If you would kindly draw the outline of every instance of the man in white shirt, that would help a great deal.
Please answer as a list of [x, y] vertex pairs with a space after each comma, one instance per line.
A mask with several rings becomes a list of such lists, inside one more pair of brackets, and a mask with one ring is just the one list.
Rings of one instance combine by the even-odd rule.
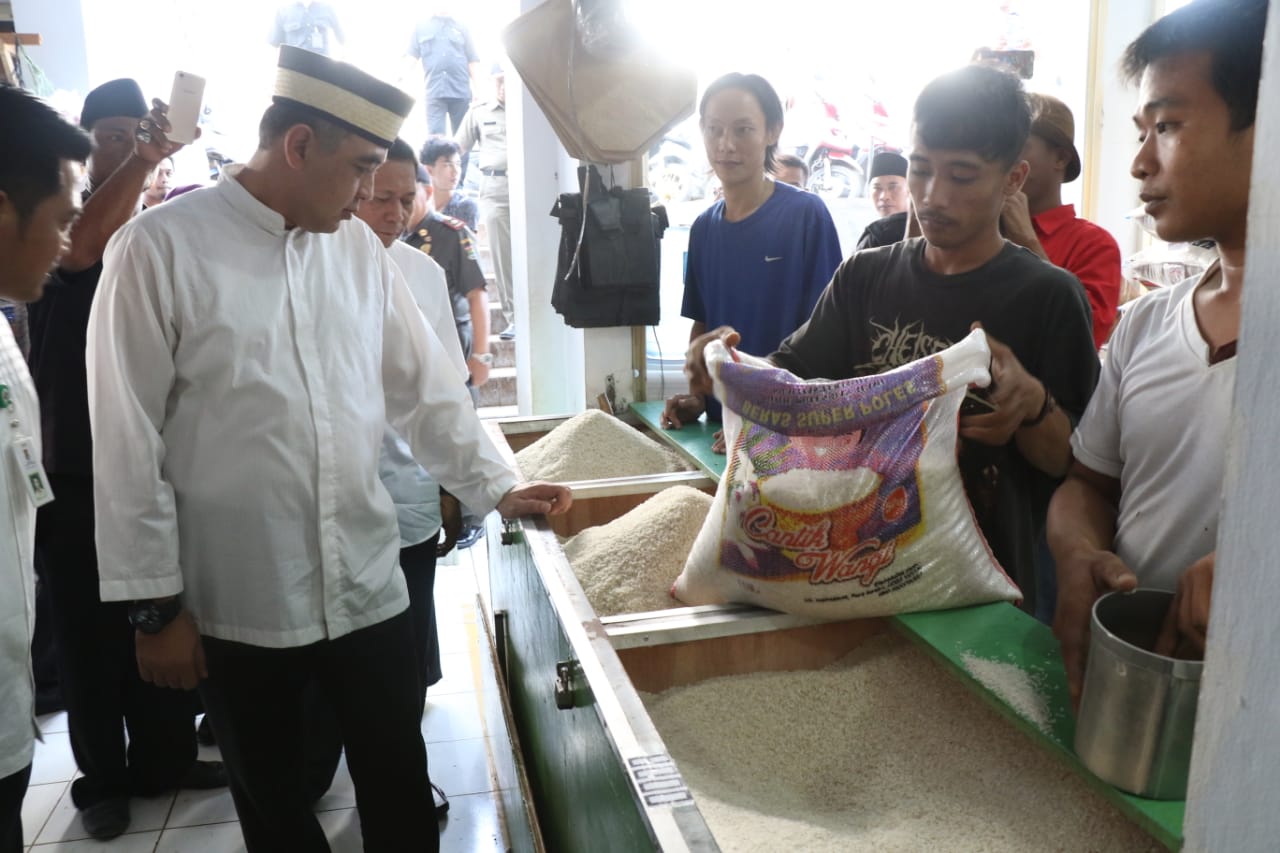
[[1098, 387], [1072, 438], [1073, 467], [1051, 502], [1047, 536], [1057, 564], [1059, 589], [1055, 623], [1073, 700], [1077, 702], [1084, 674], [1091, 606], [1102, 593], [1145, 586], [1177, 591], [1157, 652], [1202, 656], [1207, 627], [1235, 367], [1235, 344], [1239, 329], [1254, 126], [1266, 13], [1266, 0], [1198, 0], [1153, 23], [1125, 52], [1125, 70], [1140, 83], [1139, 108], [1134, 117], [1140, 144], [1130, 171], [1141, 183], [1141, 197], [1163, 240], [1178, 241], [1213, 238], [1221, 259], [1197, 279], [1149, 295], [1126, 310], [1113, 335]]
[[396, 564], [400, 541], [393, 502], [376, 474], [384, 427], [390, 423], [436, 479], [469, 505], [510, 515], [564, 512], [572, 499], [564, 486], [519, 482], [485, 435], [439, 339], [430, 331], [391, 257], [364, 223], [351, 221], [413, 102], [406, 94], [354, 68], [299, 49], [283, 47], [272, 105], [262, 117], [259, 149], [245, 166], [225, 173], [217, 187], [189, 193], [131, 222], [113, 238], [89, 324], [90, 402], [99, 490], [97, 541], [103, 600], [131, 600], [142, 677], [173, 688], [199, 685], [225, 764], [248, 851], [329, 849], [302, 787], [302, 692], [315, 679], [336, 711], [355, 787], [365, 851], [437, 850], [414, 660], [402, 651], [414, 643], [404, 579]]
[[[30, 775], [37, 727], [34, 718], [34, 689], [30, 652], [35, 613], [33, 560], [36, 506], [52, 498], [42, 471], [39, 408], [33, 384], [8, 322], [0, 317], [0, 681], [6, 695], [0, 705], [0, 853], [17, 853], [24, 849], [20, 810]], [[22, 304], [38, 299], [49, 272], [69, 247], [69, 231], [79, 211], [80, 167], [91, 153], [90, 139], [42, 102], [19, 89], [0, 86], [0, 115], [4, 116], [5, 132], [0, 133], [0, 297]]]

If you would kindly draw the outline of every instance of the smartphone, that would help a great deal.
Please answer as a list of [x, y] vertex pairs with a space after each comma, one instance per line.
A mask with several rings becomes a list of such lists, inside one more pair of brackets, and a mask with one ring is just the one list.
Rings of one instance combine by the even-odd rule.
[[172, 90], [168, 103], [167, 118], [172, 128], [165, 134], [171, 142], [188, 144], [194, 141], [202, 106], [203, 94], [206, 82], [204, 78], [187, 72], [179, 71], [175, 73]]
[[987, 64], [1006, 69], [1014, 73], [1023, 80], [1029, 80], [1034, 76], [1035, 52], [1031, 50], [1000, 50], [983, 47], [976, 50], [970, 60], [980, 64]]

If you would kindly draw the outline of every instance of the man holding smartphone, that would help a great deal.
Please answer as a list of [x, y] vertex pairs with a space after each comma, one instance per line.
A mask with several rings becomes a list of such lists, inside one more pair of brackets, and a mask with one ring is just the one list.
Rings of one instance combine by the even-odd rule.
[[86, 332], [108, 240], [137, 213], [140, 194], [153, 171], [182, 146], [168, 143], [159, 129], [168, 125], [159, 101], [149, 112], [137, 82], [122, 78], [99, 86], [87, 96], [79, 121], [93, 140], [82, 214], [71, 230], [69, 249], [49, 277], [42, 299], [30, 305], [31, 369], [40, 398], [45, 467], [57, 501], [39, 509], [37, 531], [38, 567], [49, 594], [59, 673], [74, 755], [82, 776], [72, 783], [71, 794], [88, 834], [99, 840], [125, 833], [130, 821], [130, 796], [151, 795], [176, 787], [209, 788], [228, 784], [221, 763], [196, 761], [193, 694], [161, 690], [139, 679], [134, 659], [134, 632], [123, 603], [100, 600], [94, 517], [94, 470], [86, 372]]

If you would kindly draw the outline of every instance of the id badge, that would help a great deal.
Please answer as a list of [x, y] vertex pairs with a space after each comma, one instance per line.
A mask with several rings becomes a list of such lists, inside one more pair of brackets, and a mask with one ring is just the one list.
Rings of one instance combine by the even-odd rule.
[[17, 436], [11, 445], [10, 449], [19, 470], [21, 479], [34, 506], [40, 507], [51, 502], [54, 497], [34, 442], [30, 436]]

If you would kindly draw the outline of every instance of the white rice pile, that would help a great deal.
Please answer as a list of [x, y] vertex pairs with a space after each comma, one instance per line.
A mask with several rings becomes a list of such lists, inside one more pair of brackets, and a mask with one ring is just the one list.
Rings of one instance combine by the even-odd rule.
[[726, 853], [794, 851], [873, 851], [879, 853], [934, 851], [1132, 853], [1164, 849], [1095, 793], [1072, 771], [1007, 724], [918, 651], [891, 637], [878, 638], [828, 669], [722, 678], [644, 698], [652, 717], [719, 844]]
[[966, 670], [978, 681], [998, 696], [1007, 704], [1013, 708], [1025, 719], [1046, 734], [1051, 733], [1053, 720], [1046, 698], [1041, 692], [1032, 676], [1014, 664], [981, 658], [965, 652], [961, 657]]
[[609, 523], [584, 530], [564, 543], [563, 551], [583, 587], [588, 599], [599, 616], [643, 612], [682, 606], [668, 594], [703, 524], [712, 502], [711, 496], [687, 486], [673, 486], [659, 492], [631, 511]]
[[615, 417], [594, 408], [573, 417], [514, 455], [526, 478], [563, 482], [637, 476], [691, 470], [676, 453]]

